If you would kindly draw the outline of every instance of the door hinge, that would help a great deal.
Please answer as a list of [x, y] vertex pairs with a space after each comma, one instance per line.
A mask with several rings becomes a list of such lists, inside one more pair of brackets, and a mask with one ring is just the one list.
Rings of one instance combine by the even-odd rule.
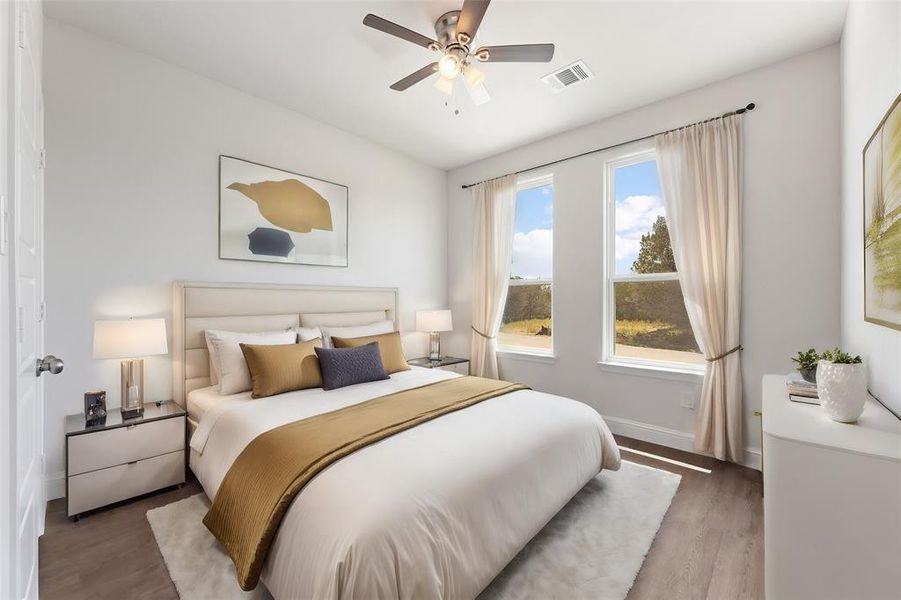
[[17, 339], [19, 343], [23, 343], [24, 341], [25, 324], [24, 323], [24, 307], [20, 305], [17, 306], [16, 321]]
[[17, 44], [18, 48], [23, 49], [25, 48], [25, 22], [26, 14], [24, 8], [20, 8], [18, 13], [17, 24]]
[[46, 304], [45, 302], [41, 302], [39, 308], [39, 312], [38, 321], [40, 322], [44, 322], [46, 318]]
[[41, 149], [39, 157], [39, 168], [43, 170], [46, 166], [46, 149]]

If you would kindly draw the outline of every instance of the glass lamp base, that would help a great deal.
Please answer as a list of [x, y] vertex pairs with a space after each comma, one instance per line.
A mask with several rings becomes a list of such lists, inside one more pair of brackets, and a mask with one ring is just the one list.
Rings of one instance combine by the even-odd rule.
[[120, 411], [123, 419], [135, 418], [143, 415], [143, 406], [144, 402], [143, 393], [143, 360], [139, 359], [133, 360], [125, 360], [121, 362], [121, 402]]
[[441, 358], [440, 353], [440, 334], [437, 332], [430, 332], [430, 348], [429, 357], [430, 361], [440, 361]]

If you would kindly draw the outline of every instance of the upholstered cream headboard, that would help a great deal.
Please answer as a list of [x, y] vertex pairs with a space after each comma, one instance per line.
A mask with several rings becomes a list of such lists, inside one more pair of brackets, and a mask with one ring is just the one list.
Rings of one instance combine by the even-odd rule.
[[[371, 322], [376, 314], [393, 321], [398, 329], [398, 292], [396, 288], [380, 288], [196, 282], [174, 282], [173, 287], [173, 392], [175, 401], [184, 407], [187, 392], [210, 385], [209, 358], [204, 337], [205, 329], [219, 329], [231, 331], [271, 331], [282, 330], [301, 324], [301, 315], [310, 315], [308, 321], [313, 322], [324, 313], [348, 313], [347, 318], [343, 320], [347, 325], [364, 323], [354, 322], [355, 318]], [[368, 313], [356, 316], [349, 313]]]

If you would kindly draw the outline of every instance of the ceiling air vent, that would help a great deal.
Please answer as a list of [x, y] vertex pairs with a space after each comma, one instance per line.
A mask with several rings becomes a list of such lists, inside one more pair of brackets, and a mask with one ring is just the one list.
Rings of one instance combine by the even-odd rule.
[[541, 78], [541, 81], [548, 85], [554, 93], [558, 93], [569, 87], [578, 83], [594, 77], [584, 61], [580, 60], [570, 65]]

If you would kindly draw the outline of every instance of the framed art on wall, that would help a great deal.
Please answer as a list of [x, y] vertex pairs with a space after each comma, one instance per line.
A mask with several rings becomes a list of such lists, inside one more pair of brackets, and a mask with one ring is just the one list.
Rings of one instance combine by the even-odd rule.
[[901, 102], [900, 94], [893, 103], [865, 147], [863, 152], [864, 210], [864, 317], [866, 321], [901, 330]]
[[219, 156], [219, 257], [223, 259], [347, 267], [348, 190], [346, 186], [224, 155]]

